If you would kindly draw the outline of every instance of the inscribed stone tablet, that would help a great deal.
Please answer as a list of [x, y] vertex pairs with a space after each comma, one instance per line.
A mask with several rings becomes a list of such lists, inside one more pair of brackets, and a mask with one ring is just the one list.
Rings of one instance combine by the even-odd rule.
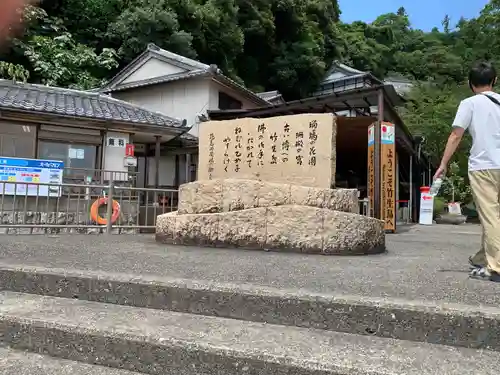
[[335, 153], [336, 129], [335, 117], [331, 114], [302, 114], [261, 119], [247, 118], [223, 121], [211, 121], [200, 124], [199, 141], [199, 180], [206, 180], [220, 178], [232, 178], [255, 179], [273, 182], [281, 182], [314, 187], [329, 188], [335, 184], [336, 151]]

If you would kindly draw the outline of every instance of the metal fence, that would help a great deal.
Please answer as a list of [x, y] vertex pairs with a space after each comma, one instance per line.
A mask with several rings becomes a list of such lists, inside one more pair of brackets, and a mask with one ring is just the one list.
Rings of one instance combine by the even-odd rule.
[[[17, 182], [0, 183], [0, 233], [9, 234], [88, 233], [131, 233], [154, 232], [157, 215], [177, 210], [178, 191], [171, 189], [139, 188], [128, 186], [123, 186], [112, 180], [106, 184], [50, 184], [46, 183], [32, 184]], [[107, 204], [108, 200], [114, 204]]]
[[135, 186], [138, 180], [139, 174], [138, 172], [126, 171], [121, 171], [98, 169], [77, 168], [71, 167], [65, 167], [63, 174], [63, 182], [71, 184], [86, 183], [90, 182], [96, 184], [103, 184], [111, 180], [116, 182], [120, 181], [122, 184], [126, 184], [130, 186]]
[[[83, 183], [69, 183], [57, 184], [43, 183], [31, 184], [24, 182], [10, 182], [0, 183], [0, 234], [46, 234], [69, 233], [105, 233], [112, 234], [125, 233], [129, 234], [154, 232], [156, 225], [156, 219], [159, 215], [177, 210], [178, 200], [178, 190], [159, 188], [139, 188], [128, 185], [124, 186], [122, 181], [111, 181], [105, 184]], [[359, 199], [359, 214], [369, 216], [370, 208], [368, 199]]]

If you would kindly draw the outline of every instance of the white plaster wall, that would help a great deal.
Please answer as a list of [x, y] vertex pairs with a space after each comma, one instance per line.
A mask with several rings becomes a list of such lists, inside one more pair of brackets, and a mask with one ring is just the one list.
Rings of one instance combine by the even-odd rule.
[[142, 80], [171, 74], [175, 74], [186, 71], [186, 70], [179, 67], [175, 66], [154, 58], [151, 58], [144, 63], [140, 66], [128, 77], [122, 83], [129, 83]]
[[[106, 171], [121, 172], [119, 173], [113, 173], [113, 179], [115, 180], [124, 181], [128, 180], [128, 167], [124, 167], [125, 148], [115, 147], [111, 147], [107, 145], [107, 141], [108, 137], [124, 138], [128, 144], [129, 140], [129, 134], [125, 133], [114, 132], [108, 131], [105, 136], [104, 159], [104, 168]], [[104, 179], [109, 181], [110, 177], [110, 173], [105, 173]]]
[[187, 126], [193, 126], [190, 133], [198, 137], [198, 132], [197, 115], [206, 113], [209, 108], [210, 92], [210, 81], [206, 79], [197, 79], [193, 78], [179, 81], [166, 83], [119, 92], [113, 93], [113, 97], [139, 105], [150, 110], [160, 112], [175, 118], [187, 120]]

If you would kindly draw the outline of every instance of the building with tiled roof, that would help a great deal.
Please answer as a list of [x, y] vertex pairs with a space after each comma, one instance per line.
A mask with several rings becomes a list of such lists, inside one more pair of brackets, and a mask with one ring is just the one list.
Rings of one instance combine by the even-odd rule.
[[[14, 82], [10, 80], [0, 80], [0, 157], [51, 160], [63, 162], [65, 169], [64, 174], [66, 178], [81, 180], [89, 177], [100, 183], [110, 179], [121, 181], [129, 181], [132, 175], [150, 179], [142, 181], [145, 186], [156, 186], [160, 179], [155, 174], [159, 168], [153, 167], [148, 175], [145, 168], [141, 176], [136, 165], [138, 159], [143, 158], [139, 165], [153, 164], [161, 151], [161, 145], [175, 144], [179, 140], [192, 141], [191, 137], [185, 135], [189, 130], [184, 119], [175, 118], [163, 113], [145, 108], [139, 105], [123, 101], [106, 94], [94, 91], [82, 91], [34, 84]], [[138, 151], [142, 149], [144, 154], [138, 158], [127, 158], [125, 153], [130, 152], [130, 145], [135, 145]]]
[[183, 130], [174, 131], [174, 129], [183, 127], [182, 121], [171, 117], [159, 112], [152, 111], [98, 92], [74, 90], [35, 84], [19, 83], [8, 80], [0, 80], [0, 108], [7, 111], [20, 111], [38, 114], [42, 116], [59, 116], [84, 119], [95, 121], [107, 121], [125, 124], [139, 124], [151, 127], [155, 126], [181, 133]]
[[223, 109], [239, 109], [256, 108], [271, 105], [268, 101], [227, 76], [215, 65], [206, 64], [165, 50], [153, 44], [149, 44], [146, 50], [123, 69], [105, 85], [99, 90], [117, 98], [177, 117], [186, 119], [192, 135], [197, 136], [199, 123], [208, 110]]

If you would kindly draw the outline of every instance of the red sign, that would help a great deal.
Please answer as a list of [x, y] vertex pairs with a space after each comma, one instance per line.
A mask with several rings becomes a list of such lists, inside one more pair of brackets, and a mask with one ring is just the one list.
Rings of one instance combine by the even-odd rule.
[[134, 156], [135, 146], [134, 144], [128, 144], [126, 145], [125, 154], [127, 156]]

